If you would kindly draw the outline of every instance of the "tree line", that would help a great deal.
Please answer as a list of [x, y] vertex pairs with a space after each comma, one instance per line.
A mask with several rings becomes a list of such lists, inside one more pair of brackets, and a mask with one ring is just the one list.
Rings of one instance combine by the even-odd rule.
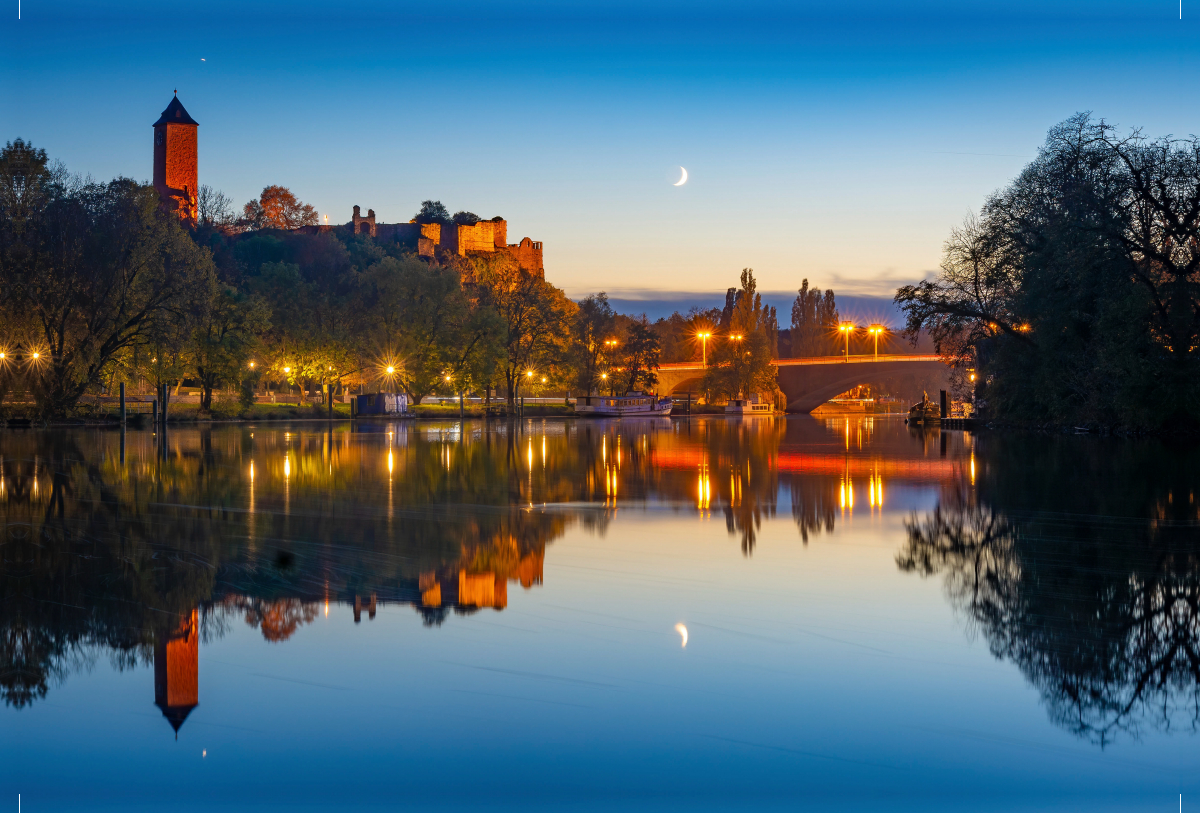
[[[416, 256], [411, 247], [343, 230], [300, 230], [316, 222], [316, 211], [282, 186], [268, 186], [236, 216], [230, 198], [205, 186], [198, 191], [199, 222], [190, 228], [162, 208], [154, 188], [122, 177], [103, 183], [71, 173], [19, 138], [0, 151], [0, 408], [8, 392], [29, 393], [45, 417], [68, 415], [85, 395], [114, 392], [118, 383], [199, 387], [201, 412], [229, 402], [246, 409], [263, 388], [290, 388], [305, 394], [322, 391], [405, 391], [417, 402], [434, 393], [472, 393], [509, 400], [540, 392], [611, 393], [655, 388], [660, 363], [707, 359], [711, 367], [703, 383], [712, 398], [775, 390], [771, 359], [783, 354], [835, 352], [837, 312], [833, 291], [800, 288], [789, 329], [780, 330], [774, 309], [762, 303], [751, 268], [743, 270], [738, 288], [729, 288], [724, 308], [698, 309], [657, 321], [616, 313], [603, 292], [575, 302], [542, 277], [522, 271], [508, 254], [440, 255], [432, 261]], [[473, 224], [481, 218], [468, 211], [453, 213], [438, 201], [424, 201], [414, 221]]]
[[1148, 137], [1138, 128], [1122, 136], [1112, 125], [1083, 112], [1053, 127], [1037, 156], [1009, 185], [990, 196], [980, 211], [951, 232], [937, 278], [898, 290], [895, 300], [906, 313], [909, 333], [927, 329], [940, 351], [955, 363], [958, 385], [994, 417], [1029, 422], [1084, 423], [1145, 429], [1170, 427], [1196, 429], [1200, 424], [1200, 197], [1200, 138]]

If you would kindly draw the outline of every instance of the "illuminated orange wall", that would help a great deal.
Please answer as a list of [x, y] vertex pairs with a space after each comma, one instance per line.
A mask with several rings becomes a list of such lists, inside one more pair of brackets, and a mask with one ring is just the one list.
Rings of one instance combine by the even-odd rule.
[[176, 124], [163, 124], [154, 126], [154, 152], [153, 183], [168, 208], [180, 213], [181, 218], [195, 220], [194, 200], [198, 192], [198, 127], [194, 125]]

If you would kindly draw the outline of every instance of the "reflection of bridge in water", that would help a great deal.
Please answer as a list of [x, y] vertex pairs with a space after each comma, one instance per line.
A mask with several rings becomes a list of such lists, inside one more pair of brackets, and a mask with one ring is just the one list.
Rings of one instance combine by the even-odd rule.
[[[778, 382], [787, 399], [787, 410], [795, 412], [809, 412], [838, 395], [863, 384], [896, 383], [918, 374], [946, 375], [947, 368], [938, 355], [918, 355], [883, 354], [856, 356], [835, 356], [773, 360], [772, 364], [778, 368]], [[662, 364], [658, 372], [659, 388], [663, 395], [699, 391], [706, 366], [696, 362]]]

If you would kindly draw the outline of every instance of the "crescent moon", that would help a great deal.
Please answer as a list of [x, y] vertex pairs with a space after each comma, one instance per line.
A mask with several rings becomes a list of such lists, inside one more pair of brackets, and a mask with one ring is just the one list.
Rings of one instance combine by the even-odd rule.
[[675, 631], [681, 635], [682, 642], [681, 643], [681, 648], [686, 648], [688, 640], [688, 631], [685, 625], [679, 622], [675, 627]]
[[684, 185], [688, 179], [688, 174], [686, 169], [682, 166], [680, 167], [682, 174], [680, 180], [673, 185], [677, 187]]

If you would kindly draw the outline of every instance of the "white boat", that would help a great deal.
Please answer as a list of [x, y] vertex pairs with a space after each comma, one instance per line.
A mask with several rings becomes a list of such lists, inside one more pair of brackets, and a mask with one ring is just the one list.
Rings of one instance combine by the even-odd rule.
[[657, 398], [639, 391], [631, 391], [622, 396], [579, 396], [574, 406], [576, 414], [583, 416], [617, 417], [626, 416], [670, 416], [673, 401], [669, 398]]
[[749, 399], [733, 399], [728, 402], [725, 407], [725, 413], [735, 415], [769, 415], [773, 414], [773, 404], [769, 402], [761, 402], [757, 395]]

